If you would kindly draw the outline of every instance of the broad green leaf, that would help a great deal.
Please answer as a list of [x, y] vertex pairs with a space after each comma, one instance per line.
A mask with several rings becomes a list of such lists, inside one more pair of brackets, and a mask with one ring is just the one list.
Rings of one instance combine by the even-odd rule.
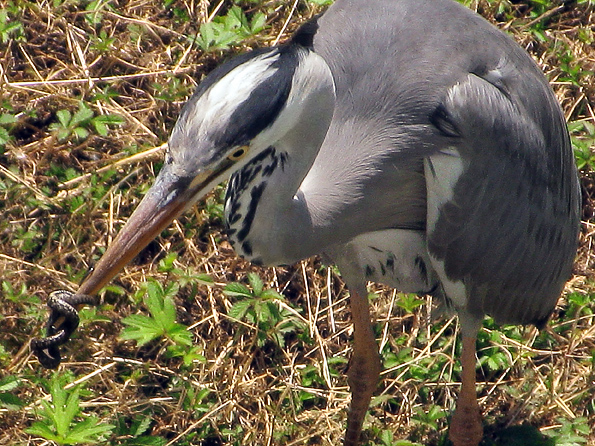
[[57, 441], [61, 438], [54, 433], [45, 423], [40, 421], [35, 421], [30, 427], [25, 429], [25, 432], [31, 435], [38, 436], [51, 441]]
[[252, 288], [253, 292], [253, 295], [258, 296], [260, 296], [262, 293], [264, 285], [262, 280], [259, 276], [258, 274], [251, 272], [247, 275], [249, 283]]
[[71, 113], [67, 110], [60, 110], [56, 112], [56, 115], [60, 123], [64, 127], [68, 127], [70, 123], [71, 119]]
[[246, 315], [252, 304], [252, 300], [244, 300], [235, 303], [228, 311], [228, 315], [233, 318], [239, 320], [243, 320]]
[[[21, 381], [18, 377], [14, 376], [7, 376], [0, 380], [0, 392], [4, 392], [14, 390], [20, 385]], [[7, 282], [3, 282], [3, 286], [5, 283], [9, 283]]]
[[260, 294], [260, 298], [264, 300], [276, 300], [285, 301], [285, 297], [274, 289], [268, 289], [266, 290], [265, 290]]
[[133, 437], [137, 437], [145, 433], [149, 428], [152, 420], [150, 417], [146, 416], [140, 420], [135, 421], [132, 426], [130, 433]]
[[91, 119], [94, 115], [93, 111], [82, 102], [79, 102], [79, 109], [75, 113], [72, 118], [71, 123], [72, 126], [76, 126], [80, 124], [85, 123]]
[[92, 123], [97, 133], [101, 136], [106, 137], [108, 134], [108, 128], [106, 124], [100, 121], [97, 121], [93, 120]]
[[234, 283], [230, 283], [225, 286], [223, 291], [226, 295], [231, 296], [235, 296], [252, 297], [252, 293], [249, 288], [242, 284], [235, 282]]
[[77, 127], [73, 129], [73, 132], [78, 139], [82, 140], [86, 139], [89, 135], [89, 131], [82, 127]]
[[101, 423], [99, 419], [93, 416], [91, 416], [80, 422], [76, 423], [72, 429], [66, 437], [69, 444], [94, 444], [98, 443], [100, 439], [99, 437], [107, 434], [111, 432], [115, 426], [114, 425]]
[[0, 406], [5, 408], [11, 411], [15, 411], [20, 409], [25, 406], [25, 402], [15, 395], [8, 393], [0, 393]]
[[4, 113], [0, 115], [0, 125], [8, 124], [12, 124], [17, 122], [17, 117], [11, 114]]
[[10, 135], [8, 131], [5, 128], [1, 127], [0, 128], [0, 146], [2, 146], [6, 144], [10, 139]]
[[173, 325], [168, 332], [168, 336], [177, 344], [188, 346], [192, 346], [192, 334], [188, 331], [184, 325], [175, 323], [177, 324]]
[[250, 30], [252, 34], [256, 34], [263, 30], [266, 24], [266, 18], [267, 18], [265, 14], [261, 12], [257, 12], [253, 17], [250, 24]]

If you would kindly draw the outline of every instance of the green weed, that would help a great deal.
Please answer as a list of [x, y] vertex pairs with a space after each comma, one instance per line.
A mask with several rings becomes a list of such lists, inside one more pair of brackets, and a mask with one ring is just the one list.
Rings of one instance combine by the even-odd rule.
[[21, 22], [9, 16], [9, 11], [5, 9], [0, 9], [0, 42], [4, 44], [8, 44], [11, 40], [18, 41], [23, 41], [24, 37], [23, 32], [23, 26]]
[[595, 125], [588, 120], [580, 120], [578, 121], [570, 122], [568, 126], [572, 141], [576, 163], [579, 170], [584, 170], [595, 171]]
[[15, 395], [12, 391], [16, 389], [21, 385], [22, 381], [16, 376], [8, 375], [0, 380], [0, 407], [3, 407], [9, 410], [18, 410], [22, 408], [25, 404], [22, 399]]
[[10, 113], [4, 113], [0, 115], [0, 150], [12, 139], [10, 133], [12, 129], [17, 122], [16, 116]]
[[376, 443], [380, 446], [423, 446], [419, 443], [415, 443], [405, 440], [400, 440], [395, 438], [395, 434], [390, 430], [383, 430], [379, 435], [380, 443]]
[[396, 303], [398, 307], [403, 309], [406, 313], [414, 313], [415, 309], [425, 304], [425, 301], [415, 294], [411, 294], [399, 293], [399, 299]]
[[109, 36], [105, 30], [101, 30], [97, 36], [92, 36], [90, 40], [90, 48], [100, 53], [106, 53], [114, 49], [114, 45], [116, 42], [116, 38]]
[[573, 420], [570, 420], [559, 418], [560, 427], [545, 432], [545, 435], [555, 440], [555, 446], [579, 446], [587, 444], [590, 432], [590, 428], [586, 417], [578, 417]]
[[53, 441], [60, 445], [93, 444], [102, 442], [113, 430], [114, 426], [103, 422], [95, 416], [83, 416], [80, 405], [80, 390], [78, 386], [66, 390], [65, 386], [67, 383], [64, 377], [55, 372], [49, 384], [51, 398], [50, 402], [40, 399], [41, 408], [38, 412], [39, 421], [34, 422], [31, 427], [24, 430], [29, 434]]
[[284, 296], [272, 289], [264, 289], [264, 284], [258, 275], [254, 273], [248, 273], [248, 279], [250, 288], [240, 283], [231, 283], [225, 286], [224, 293], [229, 296], [240, 298], [228, 311], [228, 316], [235, 320], [247, 322], [256, 328], [256, 344], [262, 347], [267, 340], [271, 340], [281, 347], [285, 347], [285, 335], [304, 329], [305, 325], [296, 314], [286, 307], [282, 307], [280, 303], [285, 301]]
[[417, 407], [413, 409], [414, 413], [412, 416], [411, 421], [415, 424], [419, 426], [424, 430], [429, 429], [434, 431], [438, 430], [438, 421], [446, 418], [448, 413], [448, 412], [439, 406], [433, 404], [426, 410], [425, 408]]
[[114, 427], [113, 434], [117, 436], [118, 440], [117, 444], [121, 446], [163, 446], [168, 442], [165, 438], [149, 434], [149, 430], [153, 421], [152, 417], [144, 414], [137, 414], [131, 419], [124, 416], [118, 416]]
[[104, 137], [108, 135], [109, 126], [120, 125], [124, 123], [123, 117], [117, 115], [111, 114], [95, 116], [93, 111], [84, 102], [80, 101], [78, 110], [73, 115], [69, 110], [63, 109], [56, 112], [57, 122], [50, 124], [49, 130], [53, 132], [59, 141], [63, 142], [73, 136], [77, 139], [83, 140], [89, 136], [91, 128], [95, 130], [97, 134]]
[[122, 323], [127, 326], [120, 335], [122, 339], [135, 341], [141, 346], [161, 337], [165, 337], [174, 344], [181, 345], [187, 347], [192, 346], [192, 334], [187, 331], [187, 327], [176, 322], [176, 308], [173, 298], [177, 293], [179, 289], [179, 285], [173, 282], [164, 288], [160, 283], [152, 279], [145, 283], [144, 288], [146, 293], [143, 301], [150, 313], [150, 316], [140, 314], [132, 315], [122, 319]]
[[258, 12], [249, 20], [239, 6], [233, 5], [225, 16], [221, 16], [215, 17], [210, 23], [203, 23], [200, 27], [200, 32], [196, 42], [203, 51], [210, 51], [227, 49], [231, 46], [238, 44], [246, 39], [255, 35], [264, 29], [266, 22], [266, 16], [263, 12]]

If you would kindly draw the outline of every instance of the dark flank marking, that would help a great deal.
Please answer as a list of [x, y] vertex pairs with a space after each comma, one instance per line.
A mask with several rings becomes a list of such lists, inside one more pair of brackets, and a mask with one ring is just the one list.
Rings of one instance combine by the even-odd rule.
[[268, 177], [272, 175], [278, 164], [278, 159], [277, 157], [273, 157], [273, 159], [272, 163], [267, 166], [265, 166], [262, 172], [263, 177]]
[[[226, 233], [228, 237], [232, 237], [237, 231], [237, 229], [235, 228], [227, 228], [226, 231]], [[233, 239], [231, 240], [230, 240], [232, 244], [234, 243]]]
[[241, 213], [239, 215], [240, 205], [239, 201], [235, 200], [235, 202], [230, 196], [230, 199], [226, 200], [226, 206], [227, 212], [226, 225], [229, 230], [232, 223], [236, 223], [241, 217]]
[[239, 241], [243, 241], [248, 234], [251, 228], [255, 215], [261, 196], [266, 186], [266, 182], [264, 182], [252, 188], [250, 195], [250, 202], [244, 219], [242, 223], [242, 228], [238, 233], [237, 237]]
[[382, 252], [384, 251], [378, 248], [373, 246], [369, 246], [370, 249], [377, 252]]
[[388, 256], [386, 263], [386, 267], [392, 271], [394, 274], [394, 261], [395, 263], [394, 255], [391, 253], [389, 253]]
[[236, 223], [242, 218], [242, 214], [240, 213], [234, 213], [233, 215], [232, 213], [228, 219], [228, 224], [231, 225], [235, 224]]
[[230, 214], [234, 214], [238, 212], [240, 209], [240, 203], [237, 201], [233, 201], [231, 204], [230, 210]]
[[264, 266], [264, 263], [262, 259], [260, 258], [252, 258], [254, 259], [250, 259], [250, 262], [255, 265], [258, 266]]
[[375, 270], [374, 268], [369, 265], [365, 265], [364, 271], [366, 277], [370, 277], [374, 274]]
[[440, 285], [438, 281], [437, 283], [434, 284], [434, 285], [429, 291], [425, 292], [421, 292], [418, 294], [428, 294], [434, 296], [434, 295], [438, 290]]
[[285, 165], [288, 159], [288, 154], [285, 152], [281, 152], [279, 155], [279, 159], [281, 163], [281, 168], [284, 172], [285, 168]]
[[378, 262], [381, 270], [381, 273], [384, 277], [386, 274], [386, 269], [382, 262], [378, 261], [380, 262]]
[[424, 278], [424, 280], [427, 284], [427, 267], [423, 259], [419, 256], [417, 256], [414, 261], [416, 265], [422, 274]]
[[242, 250], [246, 255], [251, 256], [253, 252], [252, 249], [252, 247], [249, 241], [244, 241], [241, 246], [242, 246]]

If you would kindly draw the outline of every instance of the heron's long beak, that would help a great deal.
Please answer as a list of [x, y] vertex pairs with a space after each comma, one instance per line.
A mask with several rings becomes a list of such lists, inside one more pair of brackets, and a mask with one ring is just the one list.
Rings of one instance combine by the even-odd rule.
[[208, 191], [214, 180], [215, 172], [204, 172], [192, 180], [187, 178], [182, 178], [172, 173], [166, 164], [158, 176], [155, 182], [107, 250], [92, 272], [79, 288], [76, 294], [84, 294], [91, 295], [95, 294], [104, 286], [153, 239], [187, 208]]

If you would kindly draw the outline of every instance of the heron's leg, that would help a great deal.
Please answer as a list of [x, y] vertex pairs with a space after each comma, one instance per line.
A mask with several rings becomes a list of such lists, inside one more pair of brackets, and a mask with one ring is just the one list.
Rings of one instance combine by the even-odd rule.
[[354, 328], [354, 341], [353, 352], [348, 371], [348, 381], [352, 394], [345, 437], [344, 446], [355, 446], [359, 444], [359, 439], [364, 418], [367, 412], [371, 398], [377, 387], [381, 366], [380, 358], [377, 345], [371, 323], [367, 294], [365, 286], [350, 288], [350, 303]]
[[462, 353], [461, 357], [462, 369], [462, 381], [461, 390], [457, 402], [455, 412], [452, 418], [449, 433], [449, 437], [454, 446], [477, 446], [483, 437], [483, 431], [481, 413], [477, 400], [476, 387], [476, 359], [475, 355], [476, 349], [476, 336], [462, 336]]

